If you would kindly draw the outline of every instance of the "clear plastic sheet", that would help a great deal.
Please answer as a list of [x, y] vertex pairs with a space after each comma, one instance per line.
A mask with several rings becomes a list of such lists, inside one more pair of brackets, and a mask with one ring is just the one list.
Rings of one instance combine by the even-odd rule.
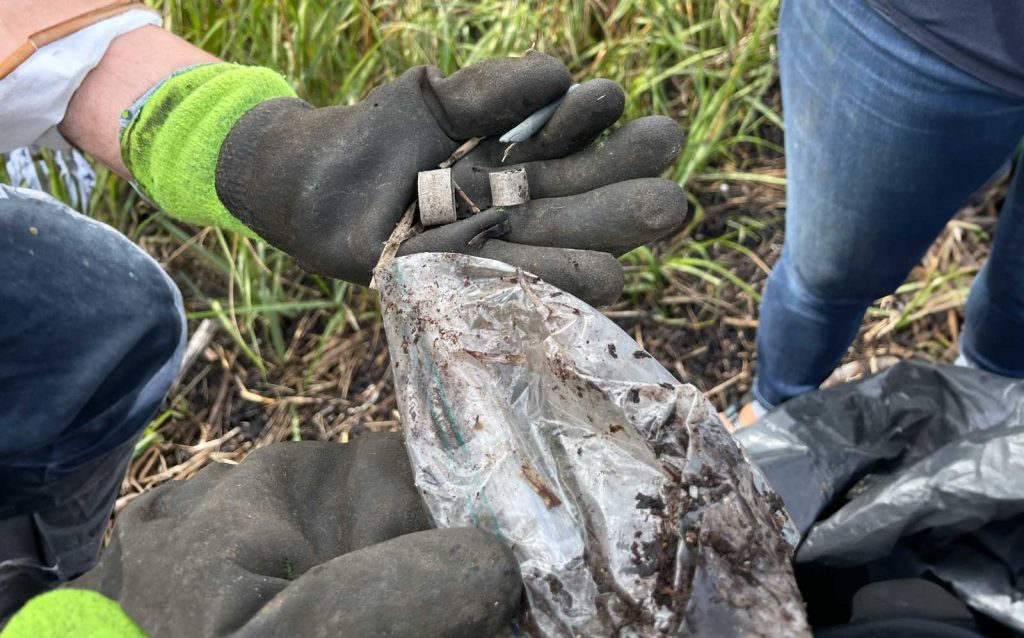
[[530, 605], [522, 626], [536, 636], [610, 635], [810, 635], [789, 561], [795, 534], [778, 498], [721, 425], [713, 408], [694, 387], [680, 384], [615, 324], [581, 301], [503, 263], [461, 255], [424, 254], [398, 258], [377, 275], [406, 441], [417, 483], [438, 526], [480, 526], [500, 536], [518, 557]]
[[871, 378], [793, 399], [736, 435], [778, 491], [805, 538], [796, 556], [798, 563], [832, 579], [845, 579], [851, 574], [885, 574], [885, 578], [931, 577], [941, 581], [973, 609], [1019, 632], [1024, 632], [1024, 590], [1019, 579], [1024, 572], [1024, 383], [974, 369], [906, 361]]

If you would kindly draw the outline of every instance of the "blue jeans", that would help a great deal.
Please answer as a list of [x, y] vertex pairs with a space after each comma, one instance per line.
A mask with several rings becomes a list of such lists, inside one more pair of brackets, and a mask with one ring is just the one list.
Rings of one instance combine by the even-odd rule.
[[[758, 369], [754, 397], [769, 407], [817, 388], [839, 362], [856, 335], [868, 305], [899, 286], [958, 208], [1013, 155], [1024, 133], [1024, 100], [1007, 95], [949, 64], [908, 37], [859, 0], [784, 0], [780, 20], [779, 42], [788, 178], [786, 233], [783, 254], [766, 284], [758, 333]], [[1020, 196], [1022, 174], [1018, 170], [999, 220], [990, 257], [971, 288], [961, 346], [965, 356], [980, 367], [1010, 377], [1024, 377], [1024, 201]]]
[[180, 293], [157, 263], [121, 234], [52, 200], [0, 186], [0, 471], [0, 621], [29, 596], [87, 570], [94, 562], [137, 437], [157, 412], [177, 372], [186, 333]]

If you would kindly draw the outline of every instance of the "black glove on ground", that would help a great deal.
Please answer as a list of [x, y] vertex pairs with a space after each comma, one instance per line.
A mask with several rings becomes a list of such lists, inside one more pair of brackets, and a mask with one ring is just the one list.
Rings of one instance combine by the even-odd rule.
[[514, 556], [492, 534], [476, 529], [456, 528], [435, 530], [415, 488], [401, 435], [363, 435], [344, 445], [322, 442], [283, 443], [256, 450], [237, 466], [213, 464], [188, 481], [167, 483], [129, 505], [116, 522], [113, 539], [95, 568], [67, 586], [95, 590], [115, 600], [149, 635], [158, 637], [233, 636], [491, 636], [518, 612], [521, 595], [520, 575]]
[[[596, 305], [612, 302], [622, 291], [622, 271], [614, 256], [680, 229], [687, 207], [683, 191], [673, 182], [653, 178], [672, 165], [683, 145], [678, 126], [667, 117], [644, 117], [617, 130], [601, 145], [584, 150], [623, 114], [624, 93], [614, 82], [594, 79], [568, 94], [545, 127], [531, 139], [514, 147], [502, 163], [507, 146], [496, 139], [536, 110], [565, 95], [572, 79], [564, 64], [545, 54], [531, 53], [522, 58], [490, 59], [445, 77], [434, 67], [417, 67], [373, 91], [359, 105], [316, 109], [298, 99], [276, 99], [256, 106], [235, 125], [221, 149], [217, 172], [217, 193], [228, 209], [265, 239], [296, 258], [306, 270], [366, 284], [388, 238], [415, 195], [417, 172], [433, 169], [470, 137], [491, 136], [455, 166], [455, 180], [482, 209], [490, 205], [488, 169], [526, 166], [533, 199], [528, 206], [486, 211], [475, 217], [424, 232], [403, 246], [402, 254], [437, 251], [471, 253], [520, 266]], [[477, 248], [468, 246], [468, 240], [508, 219], [512, 231]]]

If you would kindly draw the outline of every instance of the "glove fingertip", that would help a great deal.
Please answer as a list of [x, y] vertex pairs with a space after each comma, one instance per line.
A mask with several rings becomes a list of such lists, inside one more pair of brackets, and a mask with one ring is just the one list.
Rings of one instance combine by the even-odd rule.
[[684, 227], [689, 207], [685, 192], [676, 182], [668, 179], [652, 178], [639, 182], [647, 188], [641, 193], [638, 206], [642, 211], [641, 221], [648, 233], [646, 243], [677, 233]]
[[[425, 554], [420, 560], [437, 579], [434, 583], [440, 598], [457, 601], [457, 606], [451, 610], [448, 620], [452, 625], [463, 629], [466, 635], [490, 636], [496, 633], [518, 613], [522, 596], [522, 577], [518, 563], [511, 551], [497, 536], [481, 529], [468, 527], [437, 529], [419, 532], [417, 548]], [[433, 606], [408, 610], [413, 613], [434, 614]]]
[[609, 147], [629, 149], [632, 155], [630, 164], [633, 169], [631, 177], [656, 176], [672, 166], [684, 148], [685, 138], [678, 124], [671, 118], [664, 116], [647, 116], [632, 121], [615, 131], [605, 145], [606, 151]]
[[474, 136], [497, 136], [503, 134], [539, 109], [562, 97], [572, 83], [571, 73], [561, 61], [545, 53], [531, 52], [521, 58], [498, 58], [483, 61], [460, 70], [443, 79], [430, 79], [430, 84], [443, 112], [438, 122], [448, 135], [456, 139], [467, 139]]
[[592, 276], [585, 281], [585, 288], [581, 290], [578, 296], [595, 307], [602, 307], [611, 305], [621, 296], [625, 283], [625, 276], [622, 266], [615, 257], [607, 253], [592, 253], [597, 255], [591, 272]]
[[610, 305], [619, 297], [624, 287], [624, 272], [617, 259], [611, 254], [604, 252], [511, 243], [500, 240], [491, 240], [478, 252], [480, 256], [505, 262], [538, 276], [547, 283], [557, 287], [595, 306]]
[[604, 79], [596, 79], [585, 82], [568, 95], [536, 137], [538, 149], [534, 150], [533, 156], [524, 155], [530, 159], [560, 157], [583, 149], [605, 130], [614, 124], [623, 114], [625, 103], [625, 93], [617, 83]]
[[673, 163], [682, 151], [685, 143], [685, 136], [676, 121], [669, 117], [660, 115], [643, 118], [649, 127], [652, 139], [656, 140], [656, 145], [660, 147], [668, 164]]

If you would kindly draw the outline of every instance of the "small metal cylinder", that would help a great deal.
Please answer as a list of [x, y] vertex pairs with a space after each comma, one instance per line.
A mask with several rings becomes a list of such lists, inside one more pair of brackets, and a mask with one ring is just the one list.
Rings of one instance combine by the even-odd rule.
[[510, 170], [490, 172], [489, 178], [491, 193], [492, 206], [513, 206], [526, 203], [530, 198], [527, 174], [524, 167]]
[[425, 227], [436, 226], [456, 222], [457, 214], [454, 185], [450, 168], [444, 168], [430, 171], [422, 171], [418, 173], [418, 203], [421, 223]]

